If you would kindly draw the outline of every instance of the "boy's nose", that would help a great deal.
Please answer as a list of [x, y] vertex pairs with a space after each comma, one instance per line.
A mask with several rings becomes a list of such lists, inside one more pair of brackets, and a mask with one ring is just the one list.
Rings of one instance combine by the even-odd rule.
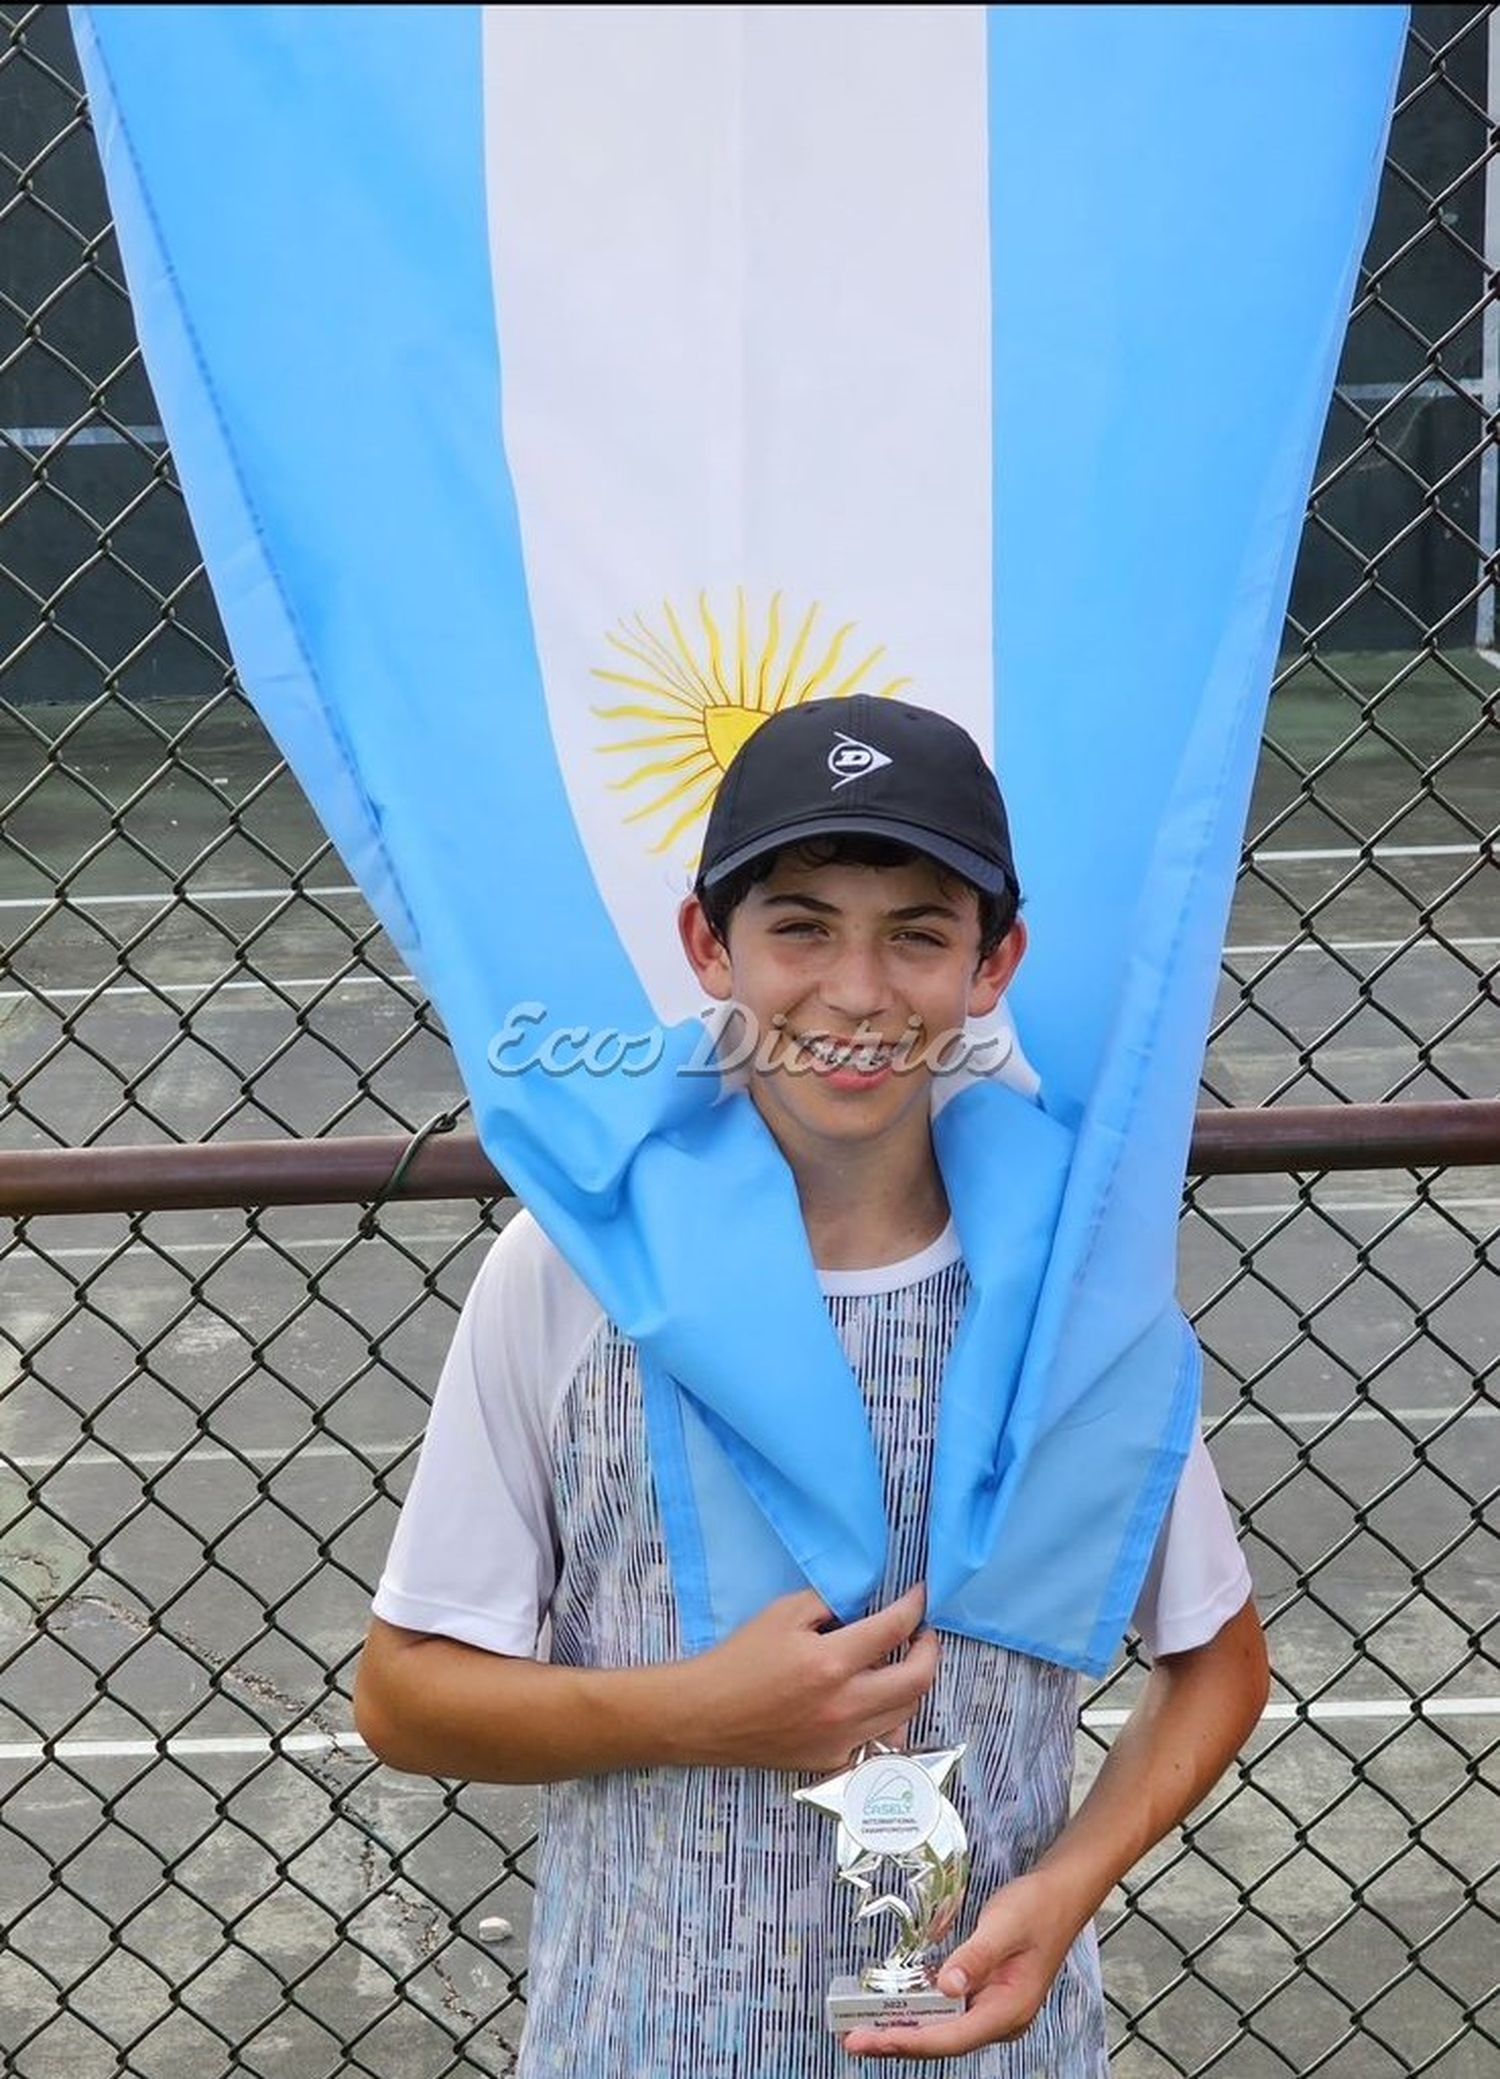
[[888, 1007], [888, 984], [878, 950], [874, 948], [849, 947], [842, 951], [837, 961], [824, 977], [823, 995], [830, 1011], [841, 1017], [857, 1021], [872, 1019]]

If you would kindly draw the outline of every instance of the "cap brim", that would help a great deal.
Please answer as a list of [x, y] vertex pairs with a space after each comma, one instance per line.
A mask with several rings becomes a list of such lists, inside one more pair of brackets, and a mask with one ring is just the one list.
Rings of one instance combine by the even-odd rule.
[[899, 820], [865, 812], [817, 818], [784, 825], [743, 842], [700, 876], [699, 887], [712, 888], [737, 869], [768, 852], [823, 836], [869, 836], [886, 838], [909, 846], [964, 878], [983, 891], [997, 896], [1017, 887], [1013, 871], [939, 832]]

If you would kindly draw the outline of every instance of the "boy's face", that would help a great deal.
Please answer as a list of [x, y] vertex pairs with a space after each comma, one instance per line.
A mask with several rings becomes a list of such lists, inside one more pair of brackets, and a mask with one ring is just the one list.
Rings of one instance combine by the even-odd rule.
[[1025, 929], [1018, 922], [997, 949], [982, 960], [976, 892], [923, 857], [895, 867], [801, 863], [795, 850], [785, 850], [766, 879], [752, 888], [730, 917], [726, 946], [716, 939], [696, 898], [689, 898], [680, 914], [684, 946], [700, 983], [716, 1000], [739, 1003], [750, 1015], [756, 1040], [750, 1093], [788, 1153], [810, 1142], [857, 1142], [928, 1130], [934, 1051], [969, 1020], [993, 1010], [1025, 950]]

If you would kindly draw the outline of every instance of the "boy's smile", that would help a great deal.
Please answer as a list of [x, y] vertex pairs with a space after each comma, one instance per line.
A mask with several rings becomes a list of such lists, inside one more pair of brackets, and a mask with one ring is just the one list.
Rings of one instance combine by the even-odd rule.
[[847, 863], [808, 864], [790, 847], [735, 908], [724, 944], [714, 937], [695, 899], [683, 906], [684, 946], [702, 984], [717, 1000], [737, 1003], [752, 1020], [757, 1041], [750, 1093], [791, 1160], [826, 1143], [865, 1143], [927, 1136], [934, 1053], [941, 1065], [943, 1041], [995, 1006], [1024, 949], [1024, 930], [1018, 924], [995, 951], [981, 960], [978, 902], [973, 889], [923, 856], [886, 868]]

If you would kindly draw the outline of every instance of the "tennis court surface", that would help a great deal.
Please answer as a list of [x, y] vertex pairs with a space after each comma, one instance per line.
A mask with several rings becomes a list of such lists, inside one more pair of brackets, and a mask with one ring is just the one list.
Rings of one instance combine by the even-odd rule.
[[[119, 2043], [142, 2072], [187, 2075], [234, 2054], [261, 2071], [507, 2069], [520, 2024], [535, 1805], [531, 1792], [426, 1784], [374, 1767], [352, 1733], [346, 1693], [368, 1603], [457, 1306], [507, 1205], [388, 1204], [361, 1235], [358, 1207], [28, 1220], [3, 1248], [5, 1389], [0, 1394], [0, 1924], [0, 2031], [18, 2073], [112, 2072]], [[1194, 1187], [1182, 1226], [1182, 1285], [1211, 1357], [1205, 1414], [1220, 1475], [1241, 1519], [1277, 1669], [1275, 1698], [1242, 1769], [1110, 1906], [1105, 1956], [1124, 2073], [1431, 2070], [1476, 2079], [1495, 2070], [1497, 1607], [1494, 1259], [1500, 1175], [1462, 1171], [1209, 1179]], [[9, 821], [0, 885], [10, 962], [0, 992], [10, 1145], [411, 1129], [459, 1098], [448, 1050], [252, 718], [232, 699], [211, 710], [30, 709], [3, 749], [44, 775]], [[1296, 781], [1350, 733], [1350, 695], [1293, 678], [1280, 694], [1229, 939], [1205, 1103], [1489, 1093], [1497, 1054], [1495, 869], [1476, 837], [1500, 777], [1493, 735], [1469, 746], [1438, 798], [1414, 786], [1408, 751], [1427, 766], [1497, 681], [1485, 659], [1469, 654], [1392, 704], [1417, 742], [1356, 741], [1313, 801]], [[1084, 1703], [1081, 1784], [1129, 1706], [1140, 1672], [1129, 1659]], [[1390, 660], [1348, 658], [1340, 673], [1366, 690]]]

